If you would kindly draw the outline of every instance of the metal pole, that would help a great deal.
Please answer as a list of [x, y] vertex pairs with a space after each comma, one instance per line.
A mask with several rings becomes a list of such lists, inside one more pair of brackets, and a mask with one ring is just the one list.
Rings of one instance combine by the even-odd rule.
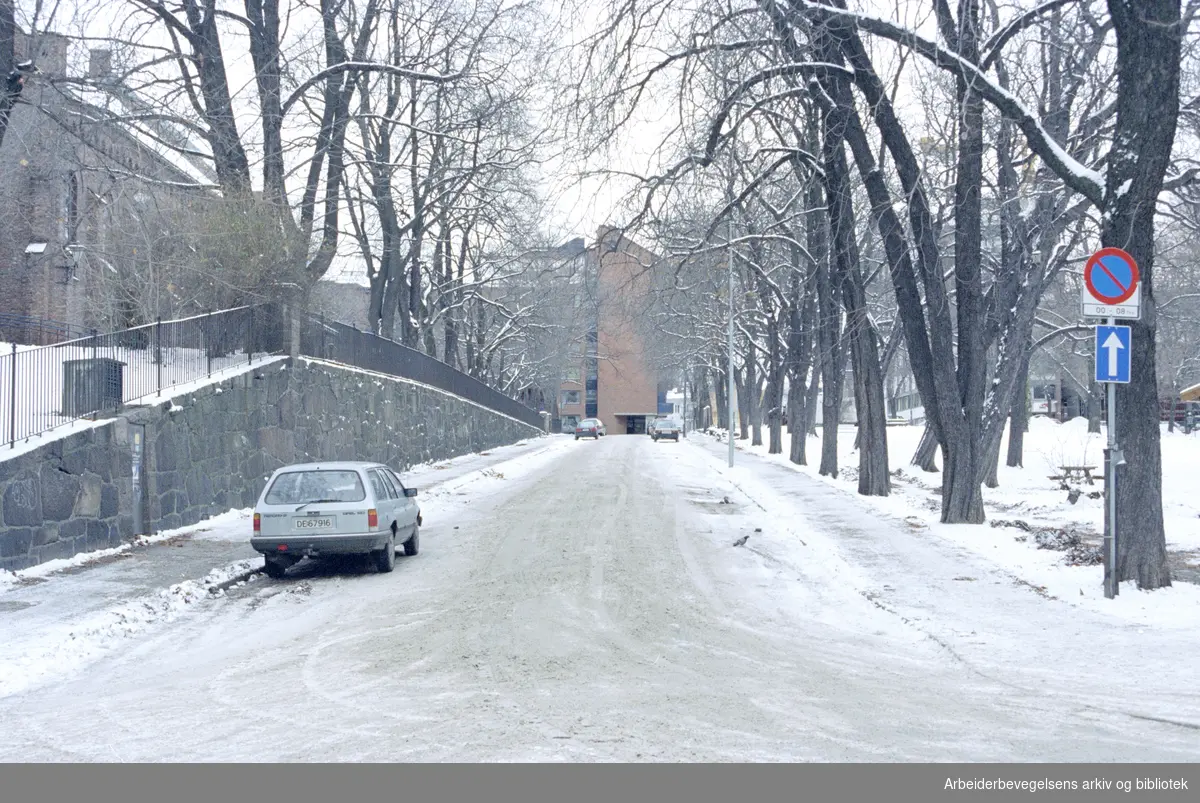
[[[102, 406], [103, 394], [103, 381], [95, 384], [89, 383], [88, 392], [91, 402], [88, 406], [92, 408], [91, 416], [91, 420], [97, 420], [97, 411]], [[91, 331], [91, 341], [93, 368], [97, 359], [98, 341], [98, 330], [94, 328]], [[95, 378], [96, 374], [91, 374]]]
[[734, 376], [734, 279], [733, 256], [733, 221], [731, 216], [729, 226], [728, 280], [729, 286], [728, 338], [728, 388], [727, 392], [728, 402], [728, 462], [730, 467], [734, 467], [735, 457], [734, 432], [734, 413], [736, 402], [735, 395], [736, 391]]
[[206, 365], [207, 377], [211, 379], [212, 369], [212, 328], [213, 314], [211, 310], [207, 313], [204, 329], [204, 336], [206, 356]]
[[[1107, 401], [1107, 448], [1105, 452], [1105, 495], [1107, 510], [1104, 544], [1105, 586], [1105, 597], [1111, 599], [1119, 594], [1117, 507], [1116, 482], [1116, 468], [1120, 461], [1119, 456], [1116, 410], [1116, 382], [1109, 382], [1106, 389]], [[1111, 326], [1116, 325], [1116, 319], [1111, 318], [1106, 322]]]
[[17, 373], [17, 343], [11, 344], [11, 359], [12, 363], [9, 404], [10, 402], [10, 448], [15, 448], [16, 415]]
[[155, 331], [155, 337], [156, 375], [157, 395], [161, 396], [162, 388], [162, 366], [163, 358], [161, 332], [162, 324], [162, 320], [161, 315], [156, 318]]

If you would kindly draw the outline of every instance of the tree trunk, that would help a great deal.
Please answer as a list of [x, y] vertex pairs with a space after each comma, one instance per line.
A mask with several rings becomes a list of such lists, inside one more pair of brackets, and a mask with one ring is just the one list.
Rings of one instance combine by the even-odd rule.
[[[728, 380], [726, 375], [723, 371], [713, 370], [713, 384], [716, 396], [717, 408], [714, 412], [716, 417], [714, 428], [729, 429], [729, 419]], [[729, 432], [730, 437], [733, 437], [733, 433]]]
[[817, 435], [816, 424], [816, 416], [821, 388], [821, 375], [815, 366], [812, 370], [806, 394], [806, 401], [805, 406], [806, 416], [803, 429], [806, 437]]
[[[889, 225], [880, 226], [902, 312], [913, 319], [905, 324], [910, 360], [929, 422], [936, 428], [944, 459], [944, 470], [941, 519], [943, 523], [978, 523], [984, 521], [978, 461], [979, 442], [974, 440], [963, 411], [962, 398], [955, 367], [953, 308], [944, 285], [933, 219], [923, 185], [923, 173], [907, 136], [853, 24], [845, 21], [830, 21], [843, 54], [853, 67], [855, 84], [862, 90], [894, 163], [905, 194], [914, 248], [924, 287], [928, 325], [914, 333], [916, 316], [910, 300], [916, 289], [907, 248], [897, 252], [888, 239], [900, 236], [900, 229]], [[847, 135], [870, 196], [873, 211], [881, 222], [890, 217], [890, 194], [874, 167], [873, 156], [852, 113]], [[845, 105], [844, 93], [840, 93], [839, 105]], [[841, 80], [831, 80], [832, 85], [840, 86]]]
[[[984, 401], [986, 386], [986, 359], [981, 263], [981, 229], [982, 219], [981, 190], [983, 178], [983, 99], [960, 77], [958, 84], [958, 152], [954, 210], [955, 230], [955, 271], [958, 355], [958, 384], [962, 398], [967, 442], [953, 462], [964, 461], [973, 479], [969, 482], [951, 482], [952, 487], [966, 487], [962, 498], [951, 498], [949, 505], [961, 511], [963, 521], [974, 523], [984, 521], [982, 497], [978, 487], [968, 487], [995, 470], [995, 462], [986, 456], [989, 451], [984, 432]], [[959, 0], [958, 52], [970, 63], [978, 63], [979, 0]], [[950, 479], [949, 461], [945, 479]]]
[[1089, 386], [1088, 431], [1091, 434], [1100, 434], [1102, 431], [1103, 411], [1104, 389], [1100, 384], [1090, 381]]
[[737, 395], [738, 431], [738, 440], [749, 440], [749, 412], [751, 392], [746, 381], [747, 366], [742, 369], [735, 368], [734, 374], [735, 390]]
[[799, 465], [807, 465], [807, 431], [805, 425], [807, 414], [805, 407], [805, 397], [803, 384], [790, 386], [788, 397], [788, 417], [790, 428], [790, 437], [789, 460], [793, 463]]
[[0, 0], [0, 74], [6, 79], [6, 85], [0, 93], [0, 146], [3, 146], [11, 111], [22, 90], [24, 78], [15, 74], [15, 0]]
[[854, 222], [854, 212], [844, 143], [847, 127], [848, 107], [822, 103], [824, 123], [822, 150], [827, 215], [829, 219], [832, 262], [846, 315], [846, 331], [852, 360], [859, 443], [859, 494], [886, 496], [890, 489], [887, 455], [886, 414], [877, 336], [868, 316]]
[[[819, 473], [824, 476], [836, 477], [838, 473], [837, 435], [842, 397], [844, 371], [840, 283], [834, 280], [829, 234], [829, 217], [821, 214], [817, 220], [809, 220], [810, 241], [817, 242], [818, 250], [813, 251], [814, 259], [818, 259], [816, 270], [817, 339], [822, 391], [822, 449]], [[807, 205], [809, 210], [823, 210], [826, 204], [822, 188], [814, 181], [807, 192]], [[817, 152], [821, 139], [814, 122], [810, 129], [810, 141]]]
[[762, 430], [762, 408], [759, 390], [760, 380], [758, 369], [758, 350], [755, 343], [756, 331], [755, 327], [751, 325], [746, 327], [749, 333], [749, 343], [746, 367], [746, 388], [747, 396], [746, 405], [752, 444], [754, 447], [763, 445]]
[[938, 472], [937, 457], [941, 448], [934, 429], [927, 423], [911, 462], [926, 472], [934, 473]]
[[1153, 292], [1155, 207], [1170, 160], [1179, 111], [1181, 41], [1180, 0], [1108, 0], [1117, 40], [1117, 115], [1109, 159], [1101, 240], [1103, 245], [1124, 248], [1137, 262], [1141, 273], [1141, 320], [1125, 322], [1131, 326], [1131, 382], [1116, 388], [1118, 437], [1129, 464], [1116, 472], [1117, 486], [1119, 549], [1117, 570], [1120, 580], [1135, 580], [1140, 589], [1152, 589], [1171, 585], [1166, 551], [1162, 493], [1160, 428], [1155, 347], [1156, 329], [1156, 306]]
[[[197, 67], [208, 132], [208, 138], [219, 183], [226, 192], [233, 194], [249, 193], [251, 187], [249, 161], [242, 144], [236, 122], [218, 29], [216, 0], [184, 0], [183, 6], [191, 34], [190, 39]], [[159, 15], [170, 15], [164, 8]]]
[[281, 90], [280, 45], [280, 21], [278, 0], [243, 0], [247, 18], [252, 23], [248, 26], [249, 48], [253, 63], [260, 107], [263, 136], [263, 171], [265, 196], [283, 211], [288, 205], [285, 182], [285, 164], [282, 139], [283, 116]]
[[1010, 467], [1023, 467], [1023, 451], [1024, 435], [1028, 431], [1029, 415], [1028, 388], [1028, 377], [1031, 345], [1027, 343], [1025, 350], [1025, 354], [1018, 380], [1018, 392], [1015, 396], [1010, 410], [1009, 436], [1006, 465]]

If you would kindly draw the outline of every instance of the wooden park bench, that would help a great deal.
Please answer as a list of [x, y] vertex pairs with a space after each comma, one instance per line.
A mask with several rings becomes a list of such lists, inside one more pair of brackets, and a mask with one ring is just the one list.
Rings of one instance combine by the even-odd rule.
[[1103, 474], [1094, 475], [1092, 472], [1096, 470], [1097, 466], [1059, 466], [1063, 474], [1057, 475], [1051, 475], [1049, 479], [1067, 482], [1074, 480], [1081, 480], [1090, 485], [1094, 485], [1096, 480], [1103, 480]]

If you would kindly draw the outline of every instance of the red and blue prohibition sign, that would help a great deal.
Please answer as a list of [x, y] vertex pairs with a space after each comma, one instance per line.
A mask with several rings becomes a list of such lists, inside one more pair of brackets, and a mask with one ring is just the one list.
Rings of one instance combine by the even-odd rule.
[[1098, 302], [1105, 305], [1120, 305], [1133, 296], [1137, 288], [1139, 280], [1139, 271], [1135, 260], [1126, 252], [1118, 248], [1106, 247], [1094, 253], [1087, 261], [1084, 271], [1085, 284], [1090, 295]]

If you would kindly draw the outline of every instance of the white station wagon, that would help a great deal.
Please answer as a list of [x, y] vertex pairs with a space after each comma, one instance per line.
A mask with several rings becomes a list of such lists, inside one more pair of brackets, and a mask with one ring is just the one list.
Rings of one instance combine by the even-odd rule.
[[417, 555], [419, 548], [420, 509], [415, 500], [417, 489], [405, 487], [396, 473], [385, 465], [369, 462], [330, 462], [289, 465], [276, 470], [268, 481], [254, 509], [252, 547], [265, 556], [265, 572], [273, 578], [283, 577], [287, 569], [305, 557], [317, 558], [334, 555], [372, 554], [379, 572], [392, 572], [397, 544], [402, 544], [407, 556]]

